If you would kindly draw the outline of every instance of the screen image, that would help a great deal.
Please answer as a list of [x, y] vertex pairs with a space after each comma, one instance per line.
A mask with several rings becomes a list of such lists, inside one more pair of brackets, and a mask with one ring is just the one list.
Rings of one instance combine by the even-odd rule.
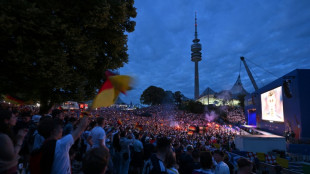
[[282, 90], [282, 86], [276, 88], [261, 94], [262, 113], [262, 120], [284, 122], [283, 103]]

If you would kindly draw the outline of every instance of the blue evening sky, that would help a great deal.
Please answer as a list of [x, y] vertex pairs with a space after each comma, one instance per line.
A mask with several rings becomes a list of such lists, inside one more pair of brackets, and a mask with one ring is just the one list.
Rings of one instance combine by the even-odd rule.
[[[128, 103], [139, 103], [140, 96], [145, 89], [151, 85], [160, 87], [165, 90], [180, 91], [189, 98], [194, 98], [194, 64], [191, 60], [191, 45], [194, 38], [194, 18], [196, 10], [198, 21], [198, 37], [202, 46], [202, 60], [199, 64], [200, 94], [205, 88], [210, 87], [217, 92], [226, 89], [230, 89], [235, 82], [239, 74], [240, 56], [244, 56], [248, 61], [249, 66], [259, 87], [266, 85], [276, 79], [295, 69], [310, 69], [310, 0], [304, 0], [188, 0], [135, 0], [135, 6], [137, 10], [137, 17], [133, 19], [136, 23], [135, 31], [128, 34], [129, 62], [123, 67], [119, 69], [120, 74], [131, 75], [135, 80], [134, 89], [128, 92], [126, 96], [121, 95], [122, 100]], [[242, 64], [241, 69], [241, 79], [245, 89], [249, 92], [255, 91]]]

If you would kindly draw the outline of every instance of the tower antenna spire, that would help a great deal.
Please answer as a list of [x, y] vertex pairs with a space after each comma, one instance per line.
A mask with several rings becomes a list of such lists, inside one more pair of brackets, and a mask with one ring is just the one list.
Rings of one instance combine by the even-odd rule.
[[197, 26], [197, 12], [195, 12], [195, 39], [198, 39]]
[[197, 99], [199, 98], [199, 79], [198, 62], [202, 60], [201, 55], [202, 55], [201, 50], [201, 44], [199, 42], [197, 30], [197, 14], [195, 11], [195, 39], [193, 40], [193, 44], [191, 46], [191, 61], [195, 63], [195, 69], [194, 90], [194, 98]]

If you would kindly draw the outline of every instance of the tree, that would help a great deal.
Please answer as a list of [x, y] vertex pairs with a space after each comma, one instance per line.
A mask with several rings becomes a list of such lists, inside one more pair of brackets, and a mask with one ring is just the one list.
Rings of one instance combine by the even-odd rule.
[[165, 91], [165, 96], [162, 103], [165, 104], [170, 104], [174, 103], [174, 93], [171, 91]]
[[92, 98], [105, 79], [104, 72], [108, 69], [114, 70], [122, 66], [128, 62], [127, 45], [127, 36], [125, 32], [134, 32], [135, 22], [130, 20], [136, 16], [136, 11], [133, 0], [116, 1], [114, 0], [91, 0], [87, 1], [79, 0], [56, 1], [36, 0], [31, 1], [27, 0], [2, 0], [0, 7], [0, 52], [1, 56], [0, 65], [0, 94], [9, 94], [27, 100], [39, 101], [41, 105], [41, 113], [45, 112], [55, 103], [59, 103], [68, 100], [86, 100]]
[[144, 104], [153, 105], [163, 104], [162, 103], [165, 96], [165, 91], [161, 88], [153, 86], [151, 86], [144, 90], [140, 98], [140, 102]]
[[178, 104], [176, 105], [180, 105], [182, 102], [182, 93], [180, 91], [176, 91], [174, 94], [174, 98], [176, 103]]
[[205, 112], [205, 107], [201, 102], [192, 100], [188, 100], [190, 101], [183, 102], [182, 105], [179, 106], [179, 109], [185, 108], [184, 109], [189, 112], [194, 113], [200, 114]]

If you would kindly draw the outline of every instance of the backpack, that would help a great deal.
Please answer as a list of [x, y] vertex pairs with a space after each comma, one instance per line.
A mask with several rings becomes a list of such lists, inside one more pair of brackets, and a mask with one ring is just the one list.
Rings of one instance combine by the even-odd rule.
[[161, 161], [157, 158], [155, 154], [153, 154], [150, 159], [146, 160], [144, 165], [142, 174], [167, 174], [167, 170], [162, 162], [163, 161]]
[[150, 159], [149, 159], [145, 161], [144, 162], [144, 166], [142, 172], [142, 174], [149, 174], [152, 168], [153, 168], [152, 163]]

